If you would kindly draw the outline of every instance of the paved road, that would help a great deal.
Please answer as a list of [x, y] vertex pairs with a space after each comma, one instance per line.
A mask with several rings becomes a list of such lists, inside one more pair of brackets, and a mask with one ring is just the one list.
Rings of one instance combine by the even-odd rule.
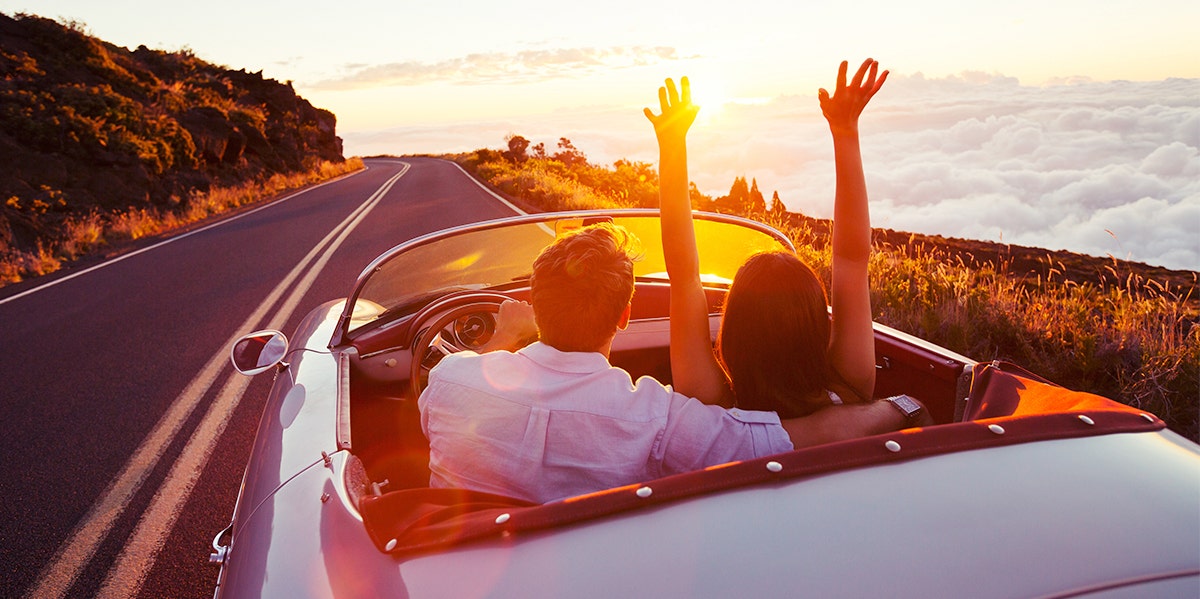
[[[229, 522], [250, 445], [270, 382], [269, 377], [254, 378], [227, 414], [227, 425], [213, 434], [200, 426], [222, 387], [237, 377], [224, 358], [229, 338], [273, 322], [289, 333], [310, 309], [328, 300], [346, 296], [364, 265], [389, 247], [428, 232], [463, 223], [511, 215], [514, 210], [493, 197], [451, 163], [422, 158], [367, 160], [368, 169], [160, 243], [154, 242], [88, 269], [82, 267], [27, 284], [0, 289], [0, 453], [6, 463], [0, 482], [0, 596], [91, 596], [117, 588], [117, 596], [137, 588], [144, 597], [210, 597], [217, 570], [206, 562], [212, 536]], [[114, 565], [127, 562], [133, 540], [145, 544], [143, 514], [163, 498], [179, 501], [178, 518], [151, 540], [151, 559], [116, 581]], [[206, 457], [182, 485], [173, 465], [196, 455]], [[210, 448], [196, 454], [196, 444]]]

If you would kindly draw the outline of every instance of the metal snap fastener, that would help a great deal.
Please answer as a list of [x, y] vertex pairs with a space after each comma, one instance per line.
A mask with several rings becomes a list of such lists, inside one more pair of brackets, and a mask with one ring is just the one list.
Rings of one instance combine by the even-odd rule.
[[783, 466], [779, 462], [773, 461], [769, 461], [766, 465], [767, 470], [774, 473], [782, 472]]
[[991, 432], [998, 435], [1002, 435], [1006, 432], [1004, 428], [997, 424], [992, 424], [987, 427]]
[[495, 520], [496, 525], [503, 524], [507, 522], [511, 517], [509, 513], [503, 513], [498, 516]]
[[1095, 424], [1094, 420], [1089, 417], [1085, 415], [1079, 415], [1078, 418], [1083, 422], [1088, 425], [1093, 425]]
[[392, 551], [397, 545], [397, 539], [392, 538], [388, 541], [385, 546], [385, 551]]
[[890, 440], [885, 443], [885, 447], [892, 452], [897, 452], [901, 451], [901, 445], [897, 442], [893, 440]]
[[636, 495], [641, 498], [646, 498], [650, 497], [653, 491], [650, 487], [644, 486], [637, 489]]

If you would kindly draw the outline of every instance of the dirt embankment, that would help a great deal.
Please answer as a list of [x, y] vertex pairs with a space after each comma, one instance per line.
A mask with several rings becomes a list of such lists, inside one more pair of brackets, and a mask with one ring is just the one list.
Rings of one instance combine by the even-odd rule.
[[167, 52], [139, 47], [132, 51], [92, 37], [77, 23], [64, 24], [32, 15], [0, 16], [0, 165], [0, 253], [37, 251], [38, 244], [53, 238], [68, 219], [93, 212], [107, 213], [141, 208], [185, 210], [190, 198], [215, 186], [232, 186], [311, 168], [322, 161], [342, 162], [343, 153], [334, 115], [297, 96], [290, 84], [204, 62], [187, 51]]

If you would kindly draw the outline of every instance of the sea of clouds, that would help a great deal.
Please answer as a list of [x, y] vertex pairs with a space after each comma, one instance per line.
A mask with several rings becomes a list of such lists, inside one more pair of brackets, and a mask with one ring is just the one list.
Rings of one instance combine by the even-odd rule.
[[[1152, 82], [1065, 81], [1043, 86], [1025, 86], [1010, 77], [968, 72], [954, 77], [893, 76], [861, 117], [862, 146], [874, 226], [914, 232], [1009, 243], [1126, 259], [1177, 269], [1200, 271], [1200, 79], [1174, 79]], [[704, 108], [689, 137], [690, 178], [707, 194], [722, 195], [738, 175], [755, 179], [767, 198], [776, 190], [789, 209], [818, 217], [831, 217], [834, 182], [831, 142], [814, 94], [727, 105], [718, 110]], [[517, 133], [553, 148], [559, 137], [568, 137], [596, 163], [608, 164], [620, 158], [656, 162], [653, 133], [638, 108], [574, 111], [488, 123], [477, 122], [345, 133], [347, 151], [354, 154], [448, 152], [503, 146], [505, 135]]]

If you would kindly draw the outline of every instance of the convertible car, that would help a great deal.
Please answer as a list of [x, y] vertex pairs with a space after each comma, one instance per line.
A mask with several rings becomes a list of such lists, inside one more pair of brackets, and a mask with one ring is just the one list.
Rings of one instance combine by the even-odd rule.
[[[367, 265], [347, 298], [319, 306], [288, 338], [277, 330], [248, 334], [230, 349], [235, 367], [247, 374], [274, 371], [275, 376], [231, 522], [213, 541], [218, 597], [973, 597], [1200, 597], [1200, 446], [1166, 429], [1156, 416], [1106, 399], [1060, 387], [1008, 363], [981, 363], [884, 326], [875, 326], [879, 397], [905, 393], [924, 401], [936, 425], [808, 448], [757, 460], [737, 462], [538, 505], [466, 490], [429, 488], [428, 444], [421, 430], [416, 402], [429, 368], [450, 352], [480, 348], [494, 332], [496, 307], [507, 298], [528, 299], [531, 264], [540, 250], [565, 231], [603, 220], [625, 226], [641, 240], [644, 257], [637, 263], [633, 321], [614, 341], [613, 364], [670, 383], [666, 278], [655, 210], [531, 214], [440, 231], [399, 245]], [[737, 267], [754, 252], [791, 247], [787, 237], [759, 223], [722, 215], [697, 214], [697, 235], [715, 332], [722, 298]]]

